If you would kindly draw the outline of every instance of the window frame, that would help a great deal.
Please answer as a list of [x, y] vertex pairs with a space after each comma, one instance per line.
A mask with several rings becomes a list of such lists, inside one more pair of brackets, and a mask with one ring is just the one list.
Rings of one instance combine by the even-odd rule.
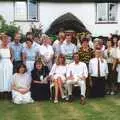
[[25, 2], [26, 4], [26, 13], [27, 17], [26, 15], [26, 20], [20, 20], [15, 18], [15, 14], [16, 10], [15, 12], [16, 9], [15, 8], [16, 2], [20, 2], [20, 1], [15, 1], [14, 4], [14, 21], [17, 22], [39, 22], [40, 21], [39, 16], [39, 2], [37, 0], [37, 19], [32, 19], [34, 20], [30, 19], [29, 20], [29, 15], [28, 6], [29, 2], [28, 4], [29, 0], [26, 1], [22, 1], [21, 2]]
[[[107, 19], [109, 20], [105, 21], [98, 21], [98, 10], [97, 5], [101, 3], [96, 3], [95, 8], [96, 8], [96, 12], [95, 10], [96, 13], [95, 22], [95, 24], [117, 24], [118, 23], [117, 14], [116, 15], [116, 20], [114, 21], [112, 21], [108, 18], [110, 18], [109, 14], [110, 12], [109, 11], [109, 7], [110, 3], [114, 3], [112, 2], [106, 3], [107, 5], [107, 9], [108, 13], [107, 14]], [[117, 7], [116, 5], [117, 9], [116, 11], [118, 12], [118, 4], [116, 2]]]

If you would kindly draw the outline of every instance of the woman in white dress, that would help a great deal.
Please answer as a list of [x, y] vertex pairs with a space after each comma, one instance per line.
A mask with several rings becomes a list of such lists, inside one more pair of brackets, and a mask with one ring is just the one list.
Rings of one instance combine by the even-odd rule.
[[49, 74], [49, 75], [51, 78], [54, 84], [55, 88], [55, 98], [54, 103], [58, 103], [58, 94], [60, 90], [60, 94], [63, 100], [65, 98], [63, 90], [63, 86], [66, 80], [66, 76], [65, 78], [66, 74], [66, 72], [67, 68], [65, 62], [65, 57], [63, 55], [59, 55], [57, 59], [56, 58], [56, 62], [53, 66]]
[[104, 54], [104, 58], [106, 59], [108, 66], [108, 71], [109, 71], [106, 82], [106, 94], [109, 95], [113, 95], [114, 93], [114, 91], [115, 87], [114, 87], [116, 80], [115, 82], [114, 75], [114, 68], [115, 70], [114, 65], [114, 56], [115, 52], [114, 54], [114, 48], [112, 46], [112, 41], [113, 40], [109, 39], [107, 41], [107, 49], [105, 49]]
[[8, 97], [9, 93], [10, 95], [11, 87], [11, 81], [13, 70], [13, 66], [11, 60], [12, 60], [11, 57], [11, 51], [8, 46], [8, 36], [4, 34], [1, 38], [2, 38], [2, 42], [0, 48], [0, 87], [1, 97]]
[[29, 74], [30, 72], [31, 74], [31, 70], [32, 71], [34, 67], [34, 63], [37, 58], [37, 57], [39, 54], [39, 52], [37, 48], [32, 45], [33, 43], [33, 41], [31, 39], [27, 38], [26, 42], [27, 46], [23, 48], [22, 55], [23, 60], [27, 68]]
[[117, 82], [119, 85], [119, 91], [120, 89], [120, 39], [118, 42], [118, 46], [116, 50], [116, 54], [117, 62], [117, 70], [118, 74], [117, 78]]
[[31, 97], [30, 87], [31, 81], [31, 76], [27, 73], [27, 69], [25, 65], [24, 64], [20, 64], [17, 69], [16, 73], [13, 75], [12, 86], [12, 95], [13, 103], [18, 104], [33, 103], [33, 101]]

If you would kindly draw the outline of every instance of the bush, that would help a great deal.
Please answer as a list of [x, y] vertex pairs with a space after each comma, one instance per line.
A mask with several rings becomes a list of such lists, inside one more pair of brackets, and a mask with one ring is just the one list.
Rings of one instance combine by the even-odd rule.
[[26, 41], [26, 36], [25, 35], [21, 33], [21, 41], [20, 42], [22, 43]]
[[0, 33], [3, 32], [9, 35], [12, 39], [13, 40], [15, 33], [19, 31], [19, 27], [16, 27], [14, 23], [9, 24], [11, 25], [6, 24], [6, 22], [2, 16], [0, 14], [0, 23], [1, 21], [0, 28]]

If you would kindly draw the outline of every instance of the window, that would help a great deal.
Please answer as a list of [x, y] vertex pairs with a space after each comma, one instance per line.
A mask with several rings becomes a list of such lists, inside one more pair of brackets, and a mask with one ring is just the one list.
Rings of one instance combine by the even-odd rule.
[[38, 19], [38, 4], [37, 0], [27, 0], [27, 2], [20, 1], [22, 2], [18, 1], [20, 2], [15, 2], [15, 20], [26, 21], [37, 21]]
[[28, 19], [31, 20], [38, 20], [38, 5], [36, 0], [28, 0], [28, 5], [27, 3], [28, 11]]
[[96, 7], [97, 11], [96, 14], [96, 22], [99, 23], [99, 22], [102, 23], [106, 23], [104, 22], [108, 23], [111, 22], [109, 23], [113, 22], [117, 22], [117, 3], [97, 3]]

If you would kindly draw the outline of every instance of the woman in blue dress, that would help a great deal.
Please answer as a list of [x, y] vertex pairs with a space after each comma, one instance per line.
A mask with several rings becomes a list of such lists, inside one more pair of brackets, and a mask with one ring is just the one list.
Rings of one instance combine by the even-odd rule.
[[27, 38], [26, 42], [27, 46], [28, 47], [24, 47], [22, 53], [22, 57], [24, 62], [27, 67], [28, 72], [31, 73], [31, 71], [32, 71], [34, 67], [34, 63], [37, 58], [37, 57], [39, 54], [39, 52], [37, 48], [32, 46], [33, 42], [31, 39]]

